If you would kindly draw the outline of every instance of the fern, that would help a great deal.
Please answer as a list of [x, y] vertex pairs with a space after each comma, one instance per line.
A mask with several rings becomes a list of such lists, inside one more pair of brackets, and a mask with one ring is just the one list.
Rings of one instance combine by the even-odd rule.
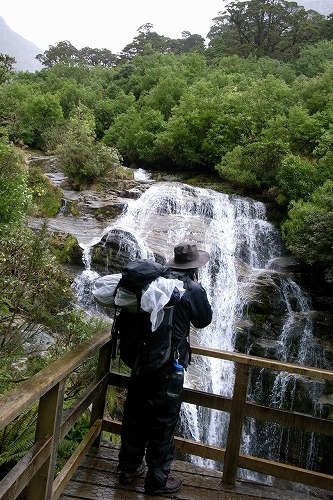
[[34, 406], [18, 417], [15, 420], [0, 431], [0, 466], [10, 462], [16, 462], [23, 457], [32, 446], [34, 442], [37, 416], [37, 406]]

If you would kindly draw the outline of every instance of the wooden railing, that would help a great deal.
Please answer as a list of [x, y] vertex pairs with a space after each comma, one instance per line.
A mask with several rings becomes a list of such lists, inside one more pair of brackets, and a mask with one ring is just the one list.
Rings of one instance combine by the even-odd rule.
[[[54, 500], [59, 497], [75, 471], [91, 447], [99, 444], [103, 431], [120, 433], [121, 423], [117, 421], [106, 418], [105, 413], [107, 391], [110, 384], [120, 387], [126, 387], [128, 383], [128, 376], [110, 370], [111, 364], [111, 345], [109, 331], [84, 343], [7, 394], [0, 398], [0, 430], [12, 422], [25, 411], [38, 402], [38, 413], [35, 442], [28, 452], [0, 482], [0, 499], [5, 500], [14, 500], [22, 491], [28, 500]], [[230, 413], [230, 418], [226, 448], [221, 448], [177, 437], [176, 446], [180, 451], [223, 463], [223, 483], [235, 484], [238, 467], [331, 491], [333, 490], [333, 476], [239, 453], [244, 422], [246, 417], [272, 422], [333, 436], [333, 422], [325, 419], [257, 405], [248, 401], [249, 376], [252, 366], [280, 372], [287, 372], [311, 378], [333, 381], [333, 371], [311, 368], [245, 355], [199, 347], [192, 347], [193, 355], [208, 356], [233, 362], [236, 366], [235, 380], [232, 399], [185, 388], [183, 398], [186, 402]], [[95, 381], [89, 385], [75, 402], [63, 412], [63, 405], [66, 380], [70, 374], [97, 352], [99, 353]], [[55, 477], [56, 462], [59, 443], [89, 407], [91, 407], [90, 430], [64, 466], [60, 473]]]

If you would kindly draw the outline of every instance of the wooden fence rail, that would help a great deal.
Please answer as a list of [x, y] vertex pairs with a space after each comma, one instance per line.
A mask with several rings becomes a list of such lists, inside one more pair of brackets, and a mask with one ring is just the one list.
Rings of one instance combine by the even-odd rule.
[[[120, 433], [121, 423], [105, 417], [108, 386], [127, 387], [129, 377], [111, 370], [111, 345], [109, 331], [87, 341], [22, 384], [16, 389], [0, 397], [0, 430], [7, 426], [34, 404], [38, 403], [38, 413], [35, 442], [28, 452], [0, 482], [0, 498], [4, 500], [13, 500], [23, 492], [27, 500], [57, 500], [91, 446], [98, 446], [103, 432]], [[249, 379], [252, 367], [264, 368], [268, 370], [281, 371], [322, 380], [333, 381], [333, 372], [331, 371], [279, 362], [272, 360], [195, 346], [192, 350], [194, 355], [207, 356], [235, 363], [235, 379], [232, 398], [189, 389], [184, 390], [183, 401], [193, 404], [230, 413], [226, 449], [177, 437], [176, 446], [180, 451], [223, 463], [223, 482], [227, 484], [235, 484], [238, 468], [242, 468], [328, 490], [333, 492], [333, 475], [324, 474], [240, 453], [240, 448], [244, 422], [246, 417], [272, 422], [326, 435], [331, 439], [333, 435], [333, 421], [321, 418], [267, 407], [255, 404], [248, 400]], [[71, 407], [63, 411], [63, 404], [66, 380], [71, 373], [98, 352], [96, 379], [88, 386]], [[91, 408], [90, 430], [64, 466], [60, 473], [55, 477], [56, 462], [59, 443], [88, 408]]]

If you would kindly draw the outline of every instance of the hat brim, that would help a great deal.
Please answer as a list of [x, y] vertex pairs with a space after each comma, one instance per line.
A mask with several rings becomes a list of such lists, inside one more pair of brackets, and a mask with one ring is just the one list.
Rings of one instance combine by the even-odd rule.
[[210, 257], [209, 253], [205, 251], [201, 250], [197, 250], [199, 255], [197, 259], [187, 262], [182, 263], [176, 262], [175, 262], [174, 258], [167, 261], [165, 265], [172, 268], [179, 269], [194, 269], [200, 267], [204, 265], [209, 261]]

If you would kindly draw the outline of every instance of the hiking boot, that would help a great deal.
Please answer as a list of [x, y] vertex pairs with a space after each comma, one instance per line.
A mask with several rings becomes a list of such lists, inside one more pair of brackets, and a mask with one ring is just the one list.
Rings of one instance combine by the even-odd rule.
[[131, 472], [122, 471], [120, 472], [119, 483], [123, 485], [127, 485], [131, 483], [134, 479], [143, 473], [145, 469], [145, 465], [141, 464], [135, 471]]
[[145, 484], [145, 494], [150, 495], [161, 495], [166, 494], [173, 493], [177, 492], [180, 488], [182, 484], [182, 479], [179, 478], [174, 476], [169, 476], [165, 485], [166, 486], [155, 487], [155, 488], [148, 484]]

